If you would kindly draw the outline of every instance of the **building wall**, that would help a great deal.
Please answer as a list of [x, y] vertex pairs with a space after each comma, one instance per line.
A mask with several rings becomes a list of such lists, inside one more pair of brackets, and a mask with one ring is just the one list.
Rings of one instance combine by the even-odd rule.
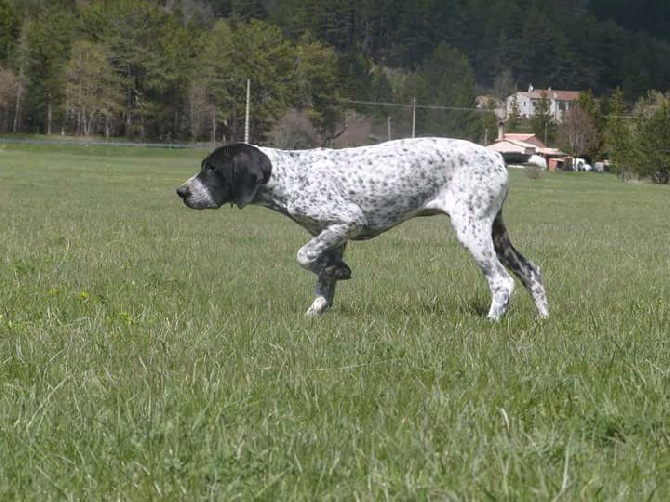
[[[574, 105], [575, 100], [565, 100], [559, 99], [557, 92], [547, 91], [547, 97], [549, 101], [551, 114], [556, 121], [561, 122], [564, 114]], [[530, 96], [529, 93], [516, 92], [518, 106], [522, 117], [529, 118], [535, 115], [535, 106], [542, 99]], [[507, 113], [508, 117], [512, 111], [513, 95], [508, 97], [506, 103]]]

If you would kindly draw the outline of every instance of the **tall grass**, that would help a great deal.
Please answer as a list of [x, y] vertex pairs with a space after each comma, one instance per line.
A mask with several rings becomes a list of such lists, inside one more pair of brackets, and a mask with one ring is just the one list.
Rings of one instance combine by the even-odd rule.
[[587, 173], [548, 173], [536, 180], [514, 171], [505, 215], [514, 245], [542, 266], [552, 311], [549, 321], [539, 321], [529, 295], [519, 286], [508, 315], [497, 324], [485, 320], [490, 295], [482, 276], [456, 241], [446, 218], [416, 219], [374, 240], [350, 245], [346, 256], [354, 278], [339, 285], [335, 309], [321, 320], [304, 319], [315, 280], [295, 263], [295, 253], [308, 235], [288, 219], [259, 208], [188, 211], [174, 195], [174, 187], [197, 170], [202, 152], [104, 149], [94, 152], [82, 146], [58, 149], [12, 146], [0, 151], [0, 500], [199, 500], [263, 499], [268, 500], [447, 500], [667, 500], [670, 495], [670, 347], [668, 187], [624, 184], [607, 175]]

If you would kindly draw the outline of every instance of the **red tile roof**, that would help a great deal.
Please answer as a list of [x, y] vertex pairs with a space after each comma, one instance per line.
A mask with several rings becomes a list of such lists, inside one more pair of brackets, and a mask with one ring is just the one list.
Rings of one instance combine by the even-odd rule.
[[530, 144], [539, 148], [546, 148], [546, 145], [542, 141], [537, 138], [535, 134], [529, 133], [504, 133], [504, 140], [516, 141], [525, 143]]

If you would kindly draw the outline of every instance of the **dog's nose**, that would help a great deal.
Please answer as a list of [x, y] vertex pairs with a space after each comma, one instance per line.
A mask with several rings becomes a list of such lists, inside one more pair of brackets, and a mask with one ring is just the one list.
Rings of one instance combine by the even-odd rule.
[[186, 185], [181, 185], [176, 191], [177, 194], [180, 198], [185, 199], [189, 197], [190, 193], [189, 187]]

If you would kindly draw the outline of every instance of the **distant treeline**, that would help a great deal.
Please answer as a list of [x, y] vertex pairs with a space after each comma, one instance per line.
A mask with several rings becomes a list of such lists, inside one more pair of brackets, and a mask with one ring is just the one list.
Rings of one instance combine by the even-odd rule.
[[101, 135], [169, 141], [215, 140], [242, 140], [247, 78], [251, 83], [251, 141], [264, 141], [273, 130], [303, 130], [308, 140], [294, 134], [289, 143], [327, 142], [343, 130], [347, 110], [353, 108], [372, 117], [407, 116], [406, 108], [355, 105], [351, 101], [437, 105], [450, 109], [419, 108], [416, 134], [440, 134], [478, 139], [496, 127], [493, 114], [471, 112], [477, 95], [488, 94], [497, 99], [527, 87], [590, 91], [598, 98], [620, 87], [627, 102], [633, 102], [653, 89], [670, 89], [670, 2], [663, 0], [335, 0], [81, 0], [0, 0], [0, 132]]

